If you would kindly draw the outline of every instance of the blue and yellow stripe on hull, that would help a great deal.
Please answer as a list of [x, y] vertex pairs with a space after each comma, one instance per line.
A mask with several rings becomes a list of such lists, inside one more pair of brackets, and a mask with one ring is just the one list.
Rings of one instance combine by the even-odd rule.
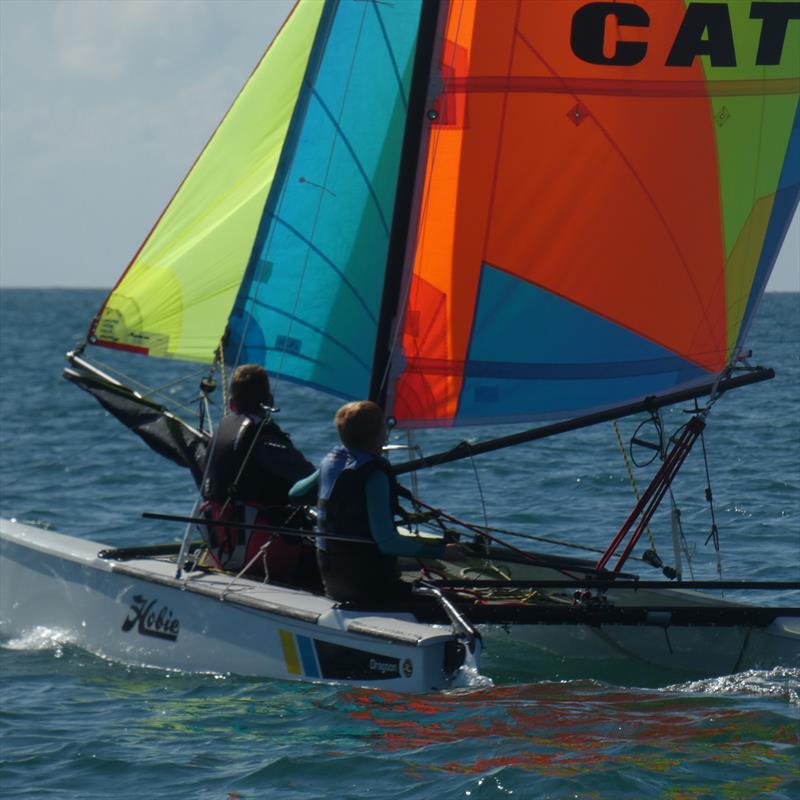
[[313, 641], [308, 637], [296, 634], [284, 629], [279, 629], [279, 635], [287, 671], [290, 675], [303, 676], [311, 678], [321, 678], [317, 662]]
[[404, 658], [373, 652], [316, 639], [281, 628], [278, 632], [286, 670], [289, 676], [308, 679], [371, 681], [383, 681], [401, 678], [410, 680], [416, 671], [412, 658]]

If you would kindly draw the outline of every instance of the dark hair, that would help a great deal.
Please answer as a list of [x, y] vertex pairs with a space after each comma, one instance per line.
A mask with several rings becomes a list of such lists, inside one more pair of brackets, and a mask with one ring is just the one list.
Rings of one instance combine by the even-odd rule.
[[267, 372], [261, 365], [253, 364], [246, 364], [237, 367], [233, 374], [231, 382], [231, 404], [240, 413], [252, 413], [258, 411], [261, 404], [273, 405], [273, 401]]
[[349, 403], [341, 407], [335, 415], [335, 423], [341, 440], [345, 447], [369, 451], [375, 444], [384, 427], [384, 412], [375, 402], [363, 400]]

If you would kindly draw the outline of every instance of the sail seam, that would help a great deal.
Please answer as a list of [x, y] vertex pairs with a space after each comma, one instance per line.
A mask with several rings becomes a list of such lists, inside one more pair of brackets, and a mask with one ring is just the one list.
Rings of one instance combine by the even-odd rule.
[[[303, 326], [315, 332], [331, 343], [338, 347], [352, 358], [368, 372], [370, 366], [361, 358], [346, 346], [335, 338], [326, 333], [324, 330], [304, 320], [289, 312], [259, 300], [254, 300], [254, 303], [260, 307], [285, 317], [289, 319], [293, 322]], [[279, 351], [285, 353], [287, 349], [286, 344], [283, 348], [269, 347], [265, 345], [264, 350]], [[317, 360], [297, 353], [292, 353], [293, 357], [311, 361]]]
[[[235, 356], [232, 360], [234, 368], [240, 361], [250, 322], [250, 316], [247, 310], [248, 290], [256, 281], [254, 276], [260, 262], [260, 254], [270, 250], [276, 228], [268, 222], [282, 204], [285, 194], [287, 176], [296, 151], [300, 130], [307, 114], [311, 94], [310, 87], [321, 65], [325, 43], [329, 35], [338, 0], [326, 0], [310, 50], [296, 105], [289, 124], [271, 187], [266, 199], [264, 209], [242, 282], [239, 295], [234, 304], [234, 313], [240, 302], [244, 321]], [[251, 301], [256, 303], [260, 289], [259, 284]]]
[[[668, 222], [655, 198], [646, 186], [642, 177], [594, 112], [590, 112], [589, 118], [594, 121], [597, 128], [626, 167], [661, 224], [666, 235], [672, 245], [685, 274], [687, 282], [692, 289], [695, 296], [695, 300], [708, 329], [711, 341], [716, 341], [715, 331], [704, 304], [702, 296], [693, 275], [686, 257], [679, 244], [674, 232]], [[528, 39], [519, 30], [518, 35], [522, 41], [530, 50], [553, 75], [558, 75]], [[574, 99], [580, 101], [580, 97], [575, 94]]]
[[[340, 125], [339, 120], [335, 119], [333, 115], [317, 91], [313, 89], [313, 95], [326, 115], [330, 119], [338, 138], [346, 148], [352, 159], [359, 173], [362, 177], [380, 217], [382, 227], [387, 235], [389, 230], [385, 215], [372, 183], [369, 178], [361, 162]], [[335, 138], [331, 148], [331, 156], [334, 149], [335, 149]]]
[[[368, 304], [342, 270], [309, 239], [285, 220], [275, 214], [271, 214], [272, 218], [286, 229], [300, 241], [307, 245], [308, 249], [316, 254], [341, 278], [342, 282], [352, 293], [362, 307], [371, 321], [375, 323], [376, 319]], [[258, 298], [254, 296], [254, 302], [258, 302]], [[304, 273], [306, 265], [308, 264], [304, 264]], [[302, 289], [302, 279], [300, 283]], [[294, 305], [296, 310], [297, 303]]]

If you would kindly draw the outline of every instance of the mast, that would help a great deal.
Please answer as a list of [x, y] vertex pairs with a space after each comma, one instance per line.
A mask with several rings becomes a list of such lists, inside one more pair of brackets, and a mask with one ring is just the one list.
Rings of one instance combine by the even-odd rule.
[[391, 225], [380, 312], [378, 322], [369, 393], [369, 398], [385, 408], [388, 384], [386, 380], [391, 354], [391, 341], [392, 327], [397, 311], [397, 300], [400, 290], [407, 251], [408, 234], [411, 222], [411, 213], [416, 185], [419, 156], [426, 117], [425, 111], [442, 0], [422, 0], [416, 50], [408, 101], [408, 106], [398, 174], [393, 216]]

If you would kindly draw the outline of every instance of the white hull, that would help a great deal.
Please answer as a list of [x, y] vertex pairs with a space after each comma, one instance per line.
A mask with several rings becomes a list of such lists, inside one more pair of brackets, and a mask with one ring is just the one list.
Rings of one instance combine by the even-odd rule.
[[[94, 653], [129, 664], [199, 672], [226, 673], [293, 680], [353, 684], [409, 693], [448, 688], [465, 681], [458, 668], [464, 653], [451, 626], [417, 623], [410, 614], [363, 612], [337, 609], [331, 600], [300, 591], [209, 572], [192, 572], [184, 581], [175, 580], [175, 562], [153, 558], [118, 561], [97, 557], [105, 546], [0, 519], [0, 636], [21, 636], [41, 626], [65, 632], [74, 643]], [[723, 675], [750, 668], [800, 665], [800, 619], [781, 616], [764, 628], [747, 625], [677, 625], [657, 612], [644, 624], [538, 624], [480, 625], [487, 646], [524, 663], [518, 671], [519, 680], [558, 678], [566, 661], [581, 662], [591, 677], [591, 664], [618, 662], [645, 683], [654, 669], [675, 670], [696, 677]], [[659, 607], [693, 606], [744, 607], [709, 595], [676, 589], [607, 592], [614, 606], [633, 605]], [[534, 582], [562, 577], [550, 568], [503, 562], [502, 571], [513, 579]], [[478, 561], [465, 569], [473, 571]]]
[[410, 615], [383, 616], [334, 609], [329, 599], [243, 579], [232, 585], [229, 577], [211, 573], [193, 573], [185, 583], [175, 580], [175, 564], [153, 559], [118, 562], [97, 557], [102, 545], [3, 520], [0, 525], [0, 633], [5, 637], [21, 636], [41, 626], [64, 631], [76, 645], [101, 656], [131, 664], [170, 669], [373, 686], [393, 691], [415, 693], [451, 687], [457, 675], [444, 673], [446, 650], [456, 640], [450, 627], [417, 624]]

